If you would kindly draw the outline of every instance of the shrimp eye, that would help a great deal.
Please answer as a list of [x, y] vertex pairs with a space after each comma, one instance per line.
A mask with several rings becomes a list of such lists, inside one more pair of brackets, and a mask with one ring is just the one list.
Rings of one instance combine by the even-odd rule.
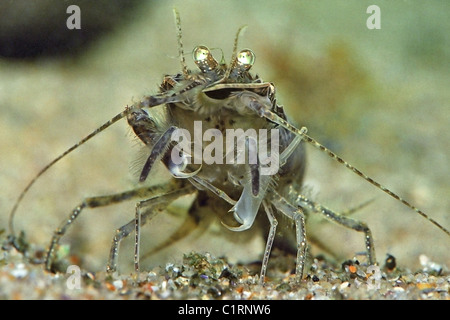
[[218, 63], [214, 58], [211, 53], [209, 49], [205, 46], [198, 46], [194, 48], [193, 53], [193, 59], [196, 64], [202, 72], [205, 72], [213, 70], [217, 67]]
[[241, 51], [237, 54], [237, 55], [236, 61], [239, 68], [246, 70], [246, 71], [250, 69], [253, 65], [255, 61], [255, 56], [254, 52], [249, 49], [245, 49]]

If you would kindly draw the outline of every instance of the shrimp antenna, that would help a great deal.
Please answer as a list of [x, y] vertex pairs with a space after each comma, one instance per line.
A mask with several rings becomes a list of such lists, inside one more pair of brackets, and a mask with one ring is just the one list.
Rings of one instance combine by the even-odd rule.
[[93, 137], [113, 124], [124, 117], [129, 113], [129, 109], [127, 107], [125, 110], [118, 114], [88, 135], [68, 149], [61, 154], [48, 164], [42, 169], [38, 173], [28, 184], [23, 190], [20, 194], [15, 203], [10, 213], [9, 218], [9, 226], [10, 234], [13, 239], [15, 238], [14, 221], [15, 214], [22, 200], [29, 190], [38, 179], [42, 175], [50, 168], [60, 160], [77, 148], [89, 140]]
[[229, 65], [224, 76], [220, 81], [221, 82], [223, 82], [227, 80], [231, 72], [235, 65], [236, 55], [237, 57], [238, 41], [241, 34], [247, 27], [247, 25], [244, 25], [238, 29], [234, 42], [233, 50], [231, 60]]
[[179, 13], [176, 8], [173, 8], [173, 12], [175, 17], [175, 22], [177, 30], [178, 50], [178, 52], [181, 64], [183, 74], [185, 78], [188, 78], [189, 74], [186, 62], [184, 55], [184, 51], [183, 47], [182, 38], [181, 21]]
[[266, 111], [263, 115], [267, 119], [276, 123], [282, 126], [288, 130], [302, 137], [303, 141], [307, 142], [314, 147], [324, 152], [330, 157], [351, 171], [393, 198], [399, 201], [404, 205], [411, 209], [426, 219], [448, 235], [450, 237], [450, 231], [448, 230], [435, 220], [419, 209], [415, 206], [370, 177], [352, 165], [347, 162], [339, 156], [318, 142], [308, 135], [306, 133], [306, 128], [303, 128], [300, 130], [296, 128], [286, 121], [274, 113], [270, 111]]

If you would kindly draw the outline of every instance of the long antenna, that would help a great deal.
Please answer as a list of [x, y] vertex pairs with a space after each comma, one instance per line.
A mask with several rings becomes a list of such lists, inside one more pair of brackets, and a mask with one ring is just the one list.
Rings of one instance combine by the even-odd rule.
[[245, 26], [241, 26], [238, 30], [235, 37], [232, 55], [230, 63], [226, 71], [224, 77], [218, 82], [225, 82], [228, 78], [230, 74], [232, 69], [233, 69], [237, 54], [238, 44], [239, 37], [242, 32], [247, 28], [247, 25], [243, 25]]
[[183, 47], [182, 38], [181, 21], [179, 13], [176, 8], [173, 8], [173, 12], [175, 17], [175, 21], [177, 30], [178, 50], [179, 57], [181, 62], [182, 71], [185, 78], [188, 78], [189, 74], [186, 62], [185, 60]]
[[400, 202], [425, 218], [448, 235], [450, 237], [450, 231], [445, 228], [440, 224], [425, 213], [389, 189], [385, 187], [355, 167], [348, 163], [343, 159], [339, 156], [324, 146], [308, 135], [306, 134], [306, 130], [300, 130], [295, 127], [280, 117], [276, 114], [270, 111], [264, 111], [263, 116], [272, 121], [282, 126], [288, 130], [302, 137], [302, 139], [316, 148], [328, 154], [328, 156], [344, 166], [379, 189]]
[[124, 117], [129, 113], [129, 108], [126, 108], [125, 111], [118, 114], [98, 128], [81, 140], [68, 149], [57, 157], [42, 169], [28, 184], [21, 193], [17, 199], [10, 213], [9, 220], [9, 228], [11, 236], [15, 239], [14, 220], [15, 214], [21, 201], [38, 178], [43, 174], [51, 167], [61, 159], [74, 150], [83, 144], [96, 135]]

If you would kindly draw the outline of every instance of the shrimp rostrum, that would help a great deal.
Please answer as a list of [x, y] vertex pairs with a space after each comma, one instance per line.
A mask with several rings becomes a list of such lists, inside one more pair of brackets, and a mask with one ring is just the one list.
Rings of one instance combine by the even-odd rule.
[[[335, 212], [311, 200], [300, 193], [305, 169], [305, 154], [304, 143], [311, 144], [358, 175], [418, 213], [449, 235], [449, 231], [411, 204], [360, 171], [307, 135], [306, 128], [298, 129], [291, 124], [282, 106], [277, 104], [274, 85], [251, 73], [251, 68], [255, 61], [255, 54], [249, 49], [238, 51], [238, 38], [243, 28], [239, 29], [235, 39], [231, 61], [227, 65], [222, 58], [219, 63], [206, 46], [197, 46], [193, 51], [193, 58], [198, 70], [189, 70], [186, 64], [181, 39], [181, 29], [178, 13], [175, 12], [178, 34], [178, 45], [182, 71], [176, 75], [165, 75], [158, 94], [147, 96], [130, 106], [54, 160], [37, 175], [20, 196], [13, 209], [12, 216], [23, 196], [36, 179], [57, 161], [101, 131], [125, 117], [136, 136], [149, 150], [148, 156], [140, 172], [140, 184], [147, 180], [155, 163], [162, 162], [173, 177], [171, 181], [163, 185], [143, 186], [133, 190], [111, 195], [87, 198], [71, 212], [70, 216], [54, 233], [45, 261], [46, 268], [50, 270], [60, 239], [84, 208], [94, 208], [132, 199], [140, 199], [136, 206], [135, 218], [117, 230], [113, 239], [107, 270], [112, 273], [117, 270], [118, 252], [121, 240], [135, 232], [135, 246], [134, 259], [135, 271], [139, 272], [140, 227], [150, 220], [155, 214], [175, 200], [185, 195], [194, 194], [205, 203], [205, 199], [216, 203], [210, 209], [220, 216], [232, 216], [233, 223], [222, 221], [223, 226], [235, 232], [244, 232], [252, 227], [258, 215], [266, 215], [269, 227], [261, 265], [260, 281], [264, 282], [270, 254], [278, 226], [277, 217], [283, 216], [292, 221], [296, 254], [296, 275], [299, 281], [304, 273], [307, 245], [305, 223], [307, 212], [321, 213], [327, 219], [363, 234], [365, 250], [369, 264], [376, 264], [376, 260], [373, 237], [369, 228], [366, 224]], [[152, 111], [154, 107], [162, 108], [164, 117], [154, 116]]]

